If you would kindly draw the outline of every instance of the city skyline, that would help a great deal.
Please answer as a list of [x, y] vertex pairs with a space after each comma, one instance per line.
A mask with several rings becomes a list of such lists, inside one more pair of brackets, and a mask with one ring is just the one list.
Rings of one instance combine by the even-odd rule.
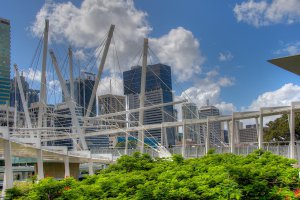
[[[53, 27], [53, 34], [51, 38], [51, 45], [63, 46], [60, 38], [75, 47], [77, 55], [85, 55], [83, 46], [81, 42], [86, 42], [84, 46], [93, 48], [92, 40], [102, 38], [108, 24], [115, 22], [119, 36], [115, 41], [127, 46], [125, 50], [138, 44], [142, 45], [141, 38], [147, 35], [150, 39], [149, 44], [161, 62], [172, 66], [176, 96], [182, 96], [186, 93], [199, 106], [204, 105], [207, 99], [223, 111], [238, 110], [256, 109], [260, 106], [288, 105], [290, 101], [300, 100], [299, 94], [300, 89], [298, 85], [299, 77], [269, 64], [266, 60], [299, 52], [299, 43], [297, 30], [299, 30], [299, 15], [292, 9], [277, 10], [278, 18], [273, 17], [266, 14], [270, 8], [278, 9], [277, 1], [239, 1], [232, 3], [211, 1], [199, 2], [193, 1], [183, 6], [182, 0], [175, 3], [168, 1], [160, 2], [156, 1], [150, 2], [132, 2], [126, 3], [122, 1], [114, 4], [99, 0], [93, 7], [98, 8], [107, 8], [111, 16], [104, 22], [91, 21], [96, 27], [91, 30], [89, 24], [84, 23], [89, 16], [90, 0], [68, 3], [61, 1], [51, 1], [34, 3], [26, 5], [12, 1], [6, 1], [0, 9], [2, 17], [11, 20], [12, 46], [11, 63], [17, 63], [24, 70], [29, 65], [34, 49], [38, 42], [38, 34], [43, 21], [42, 17], [48, 16], [50, 20], [50, 27]], [[63, 14], [71, 14], [78, 10], [76, 20], [83, 23], [76, 23], [79, 29], [77, 35], [60, 29], [66, 20], [60, 18], [59, 11]], [[82, 27], [86, 27], [89, 31], [99, 31], [97, 36], [94, 32], [84, 38]], [[122, 17], [127, 20], [129, 29], [125, 29], [120, 23]], [[17, 10], [22, 9], [28, 10], [24, 17], [20, 18]], [[107, 12], [96, 10], [95, 16], [107, 16]], [[169, 7], [174, 11], [170, 13], [159, 12]], [[133, 52], [120, 52], [120, 59]], [[291, 1], [290, 7], [299, 7], [299, 3]], [[131, 33], [135, 30], [140, 32], [127, 36], [126, 31]], [[263, 6], [261, 12], [255, 12], [259, 5]], [[75, 18], [67, 18], [73, 26]], [[247, 13], [254, 12], [255, 18], [251, 18]], [[168, 49], [168, 44], [178, 48]], [[122, 66], [122, 72], [129, 68]], [[106, 71], [104, 79], [108, 77], [108, 71]], [[106, 26], [102, 29], [98, 29], [100, 25]], [[117, 8], [123, 11], [116, 13]], [[164, 54], [167, 50], [171, 55]]]

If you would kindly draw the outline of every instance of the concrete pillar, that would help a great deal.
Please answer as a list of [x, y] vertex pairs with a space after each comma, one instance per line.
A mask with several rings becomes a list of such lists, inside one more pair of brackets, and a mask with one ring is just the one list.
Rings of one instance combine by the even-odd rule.
[[230, 152], [233, 153], [235, 152], [234, 146], [235, 144], [234, 140], [235, 136], [235, 131], [236, 127], [235, 122], [236, 124], [235, 120], [234, 113], [232, 113], [232, 122], [231, 127], [230, 142]]
[[168, 148], [169, 146], [167, 134], [167, 128], [165, 127], [162, 129], [164, 130], [164, 134], [165, 140], [164, 139], [165, 143], [165, 147]]
[[4, 174], [3, 191], [5, 191], [5, 190], [13, 187], [13, 174], [12, 165], [11, 148], [11, 144], [9, 140], [5, 140], [3, 141], [4, 151], [4, 159], [5, 165]]
[[260, 118], [259, 116], [260, 120], [259, 127], [258, 144], [258, 148], [260, 149], [263, 149], [263, 108], [260, 108]]
[[185, 157], [186, 143], [186, 138], [185, 127], [186, 129], [185, 125], [186, 127], [185, 123], [183, 123], [182, 132], [183, 132], [182, 143], [182, 157]]
[[37, 154], [37, 160], [38, 176], [38, 180], [43, 179], [44, 177], [44, 170], [43, 161], [43, 157], [42, 155], [43, 153], [41, 149], [38, 149], [36, 150]]
[[164, 145], [164, 139], [165, 137], [163, 125], [161, 123], [161, 142], [160, 142], [163, 147]]
[[230, 136], [231, 134], [229, 121], [226, 121], [226, 123], [228, 134], [228, 141], [230, 147]]
[[207, 154], [209, 150], [210, 146], [210, 136], [209, 123], [209, 119], [207, 116], [206, 130], [205, 145], [205, 153]]
[[65, 177], [70, 177], [70, 169], [69, 162], [69, 158], [68, 153], [64, 158], [64, 162], [65, 172], [65, 176], [63, 177], [67, 178]]
[[89, 166], [88, 164], [89, 168], [89, 175], [94, 175], [93, 164], [92, 158], [90, 153]]
[[293, 102], [291, 102], [290, 117], [289, 123], [290, 133], [290, 158], [295, 159], [295, 115], [294, 106]]
[[259, 138], [259, 128], [258, 117], [256, 117], [255, 120], [256, 126], [257, 138]]
[[128, 153], [128, 133], [125, 133], [125, 150], [124, 154], [127, 155]]

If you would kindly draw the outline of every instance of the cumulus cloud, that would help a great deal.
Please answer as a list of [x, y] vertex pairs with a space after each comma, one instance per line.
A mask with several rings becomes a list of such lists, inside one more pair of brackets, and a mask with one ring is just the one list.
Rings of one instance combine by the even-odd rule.
[[36, 81], [40, 82], [41, 80], [41, 71], [36, 69], [35, 71], [33, 68], [29, 68], [27, 72], [27, 70], [23, 71], [23, 75], [26, 79], [27, 77], [27, 80], [32, 81]]
[[229, 61], [233, 59], [233, 56], [231, 52], [229, 51], [225, 51], [227, 52], [220, 52], [219, 54], [219, 58], [218, 56], [219, 61], [224, 62]]
[[220, 96], [221, 90], [223, 87], [227, 87], [233, 85], [235, 81], [231, 78], [227, 77], [219, 77], [219, 76], [216, 70], [212, 70], [206, 74], [206, 76], [204, 79], [200, 80], [193, 86], [189, 88], [182, 92], [181, 96], [179, 97], [187, 99], [191, 102], [196, 103], [199, 108], [206, 105], [207, 104], [207, 100], [209, 100], [209, 104], [218, 107], [222, 112], [222, 114], [226, 114], [230, 113], [234, 110], [236, 110], [236, 108], [232, 103], [228, 103], [220, 101]]
[[235, 14], [236, 18], [238, 22], [243, 22], [247, 23], [256, 27], [264, 26], [281, 23], [290, 24], [300, 21], [300, 0], [258, 0], [260, 1], [253, 0], [249, 0], [241, 3], [240, 4], [236, 4], [233, 10]]
[[[48, 1], [40, 10], [37, 14], [35, 21], [30, 28], [33, 35], [39, 37], [42, 35], [44, 27], [44, 19], [48, 18], [50, 22], [50, 41], [57, 43], [66, 43], [70, 44], [76, 48], [81, 48], [84, 50], [75, 51], [75, 55], [82, 59], [86, 58], [87, 49], [92, 48], [97, 48], [107, 33], [110, 24], [115, 24], [116, 28], [114, 34], [114, 38], [111, 44], [110, 51], [108, 56], [106, 69], [115, 70], [115, 61], [118, 57], [119, 63], [123, 70], [129, 69], [130, 66], [135, 65], [134, 61], [138, 50], [142, 49], [143, 38], [147, 37], [152, 29], [147, 20], [147, 13], [143, 11], [136, 9], [133, 0], [123, 1], [97, 0], [84, 0], [79, 7], [75, 6], [72, 2], [62, 3], [56, 3], [52, 1]], [[161, 62], [171, 65], [173, 71], [179, 81], [186, 81], [195, 73], [200, 73], [201, 69], [201, 64], [205, 61], [199, 49], [200, 43], [191, 32], [181, 27], [173, 29], [170, 32], [159, 38], [149, 38], [149, 44], [154, 50]]]
[[299, 54], [300, 52], [300, 41], [296, 41], [298, 42], [284, 44], [282, 49], [275, 51], [275, 54], [287, 54], [292, 55]]
[[182, 27], [180, 27], [171, 30], [168, 34], [156, 39], [157, 38], [151, 38], [150, 41], [152, 46], [161, 62], [168, 64], [172, 66], [173, 73], [178, 77], [178, 81], [185, 81], [192, 77], [193, 74], [199, 74], [201, 71], [201, 66], [205, 60], [201, 53], [199, 49], [200, 45], [199, 41], [193, 36], [192, 32], [187, 30]]
[[124, 95], [123, 86], [123, 82], [122, 78], [117, 75], [113, 75], [111, 76], [107, 76], [102, 79], [99, 85], [97, 93], [97, 96], [102, 95], [109, 94], [120, 95]]
[[299, 101], [300, 99], [300, 86], [290, 83], [284, 85], [280, 88], [274, 91], [272, 91], [266, 92], [258, 96], [258, 98], [253, 101], [250, 106], [248, 106], [247, 110], [259, 110], [261, 106], [262, 107], [282, 106], [287, 106], [288, 104], [289, 106], [292, 101]]

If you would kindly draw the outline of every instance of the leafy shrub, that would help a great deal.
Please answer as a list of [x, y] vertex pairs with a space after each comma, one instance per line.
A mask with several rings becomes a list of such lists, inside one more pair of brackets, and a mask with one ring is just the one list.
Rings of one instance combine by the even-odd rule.
[[108, 169], [100, 171], [98, 175], [89, 176], [80, 183], [70, 178], [59, 181], [52, 178], [47, 178], [31, 186], [28, 192], [21, 193], [18, 185], [9, 191], [13, 195], [11, 199], [17, 199], [17, 198], [38, 200], [41, 199], [58, 199], [62, 200], [81, 199], [142, 199], [140, 200], [164, 199], [270, 199], [274, 200], [279, 199], [295, 199], [300, 192], [299, 170], [293, 167], [294, 160], [289, 159], [259, 150], [247, 156], [236, 155], [232, 154], [209, 154], [201, 158], [184, 160], [181, 155], [173, 155], [172, 161], [165, 159], [159, 159], [153, 160], [149, 155], [137, 153], [132, 156], [123, 156], [118, 160], [116, 164], [111, 165]]

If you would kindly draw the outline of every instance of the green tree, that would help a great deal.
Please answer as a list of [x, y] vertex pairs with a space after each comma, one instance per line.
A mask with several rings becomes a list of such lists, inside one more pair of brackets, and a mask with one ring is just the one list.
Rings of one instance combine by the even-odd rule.
[[[287, 114], [283, 114], [282, 116], [266, 124], [268, 126], [267, 127], [264, 131], [264, 141], [288, 141], [290, 138], [288, 116]], [[295, 125], [296, 129], [295, 131], [296, 137], [296, 139], [300, 139], [300, 113], [296, 113], [295, 120]]]

